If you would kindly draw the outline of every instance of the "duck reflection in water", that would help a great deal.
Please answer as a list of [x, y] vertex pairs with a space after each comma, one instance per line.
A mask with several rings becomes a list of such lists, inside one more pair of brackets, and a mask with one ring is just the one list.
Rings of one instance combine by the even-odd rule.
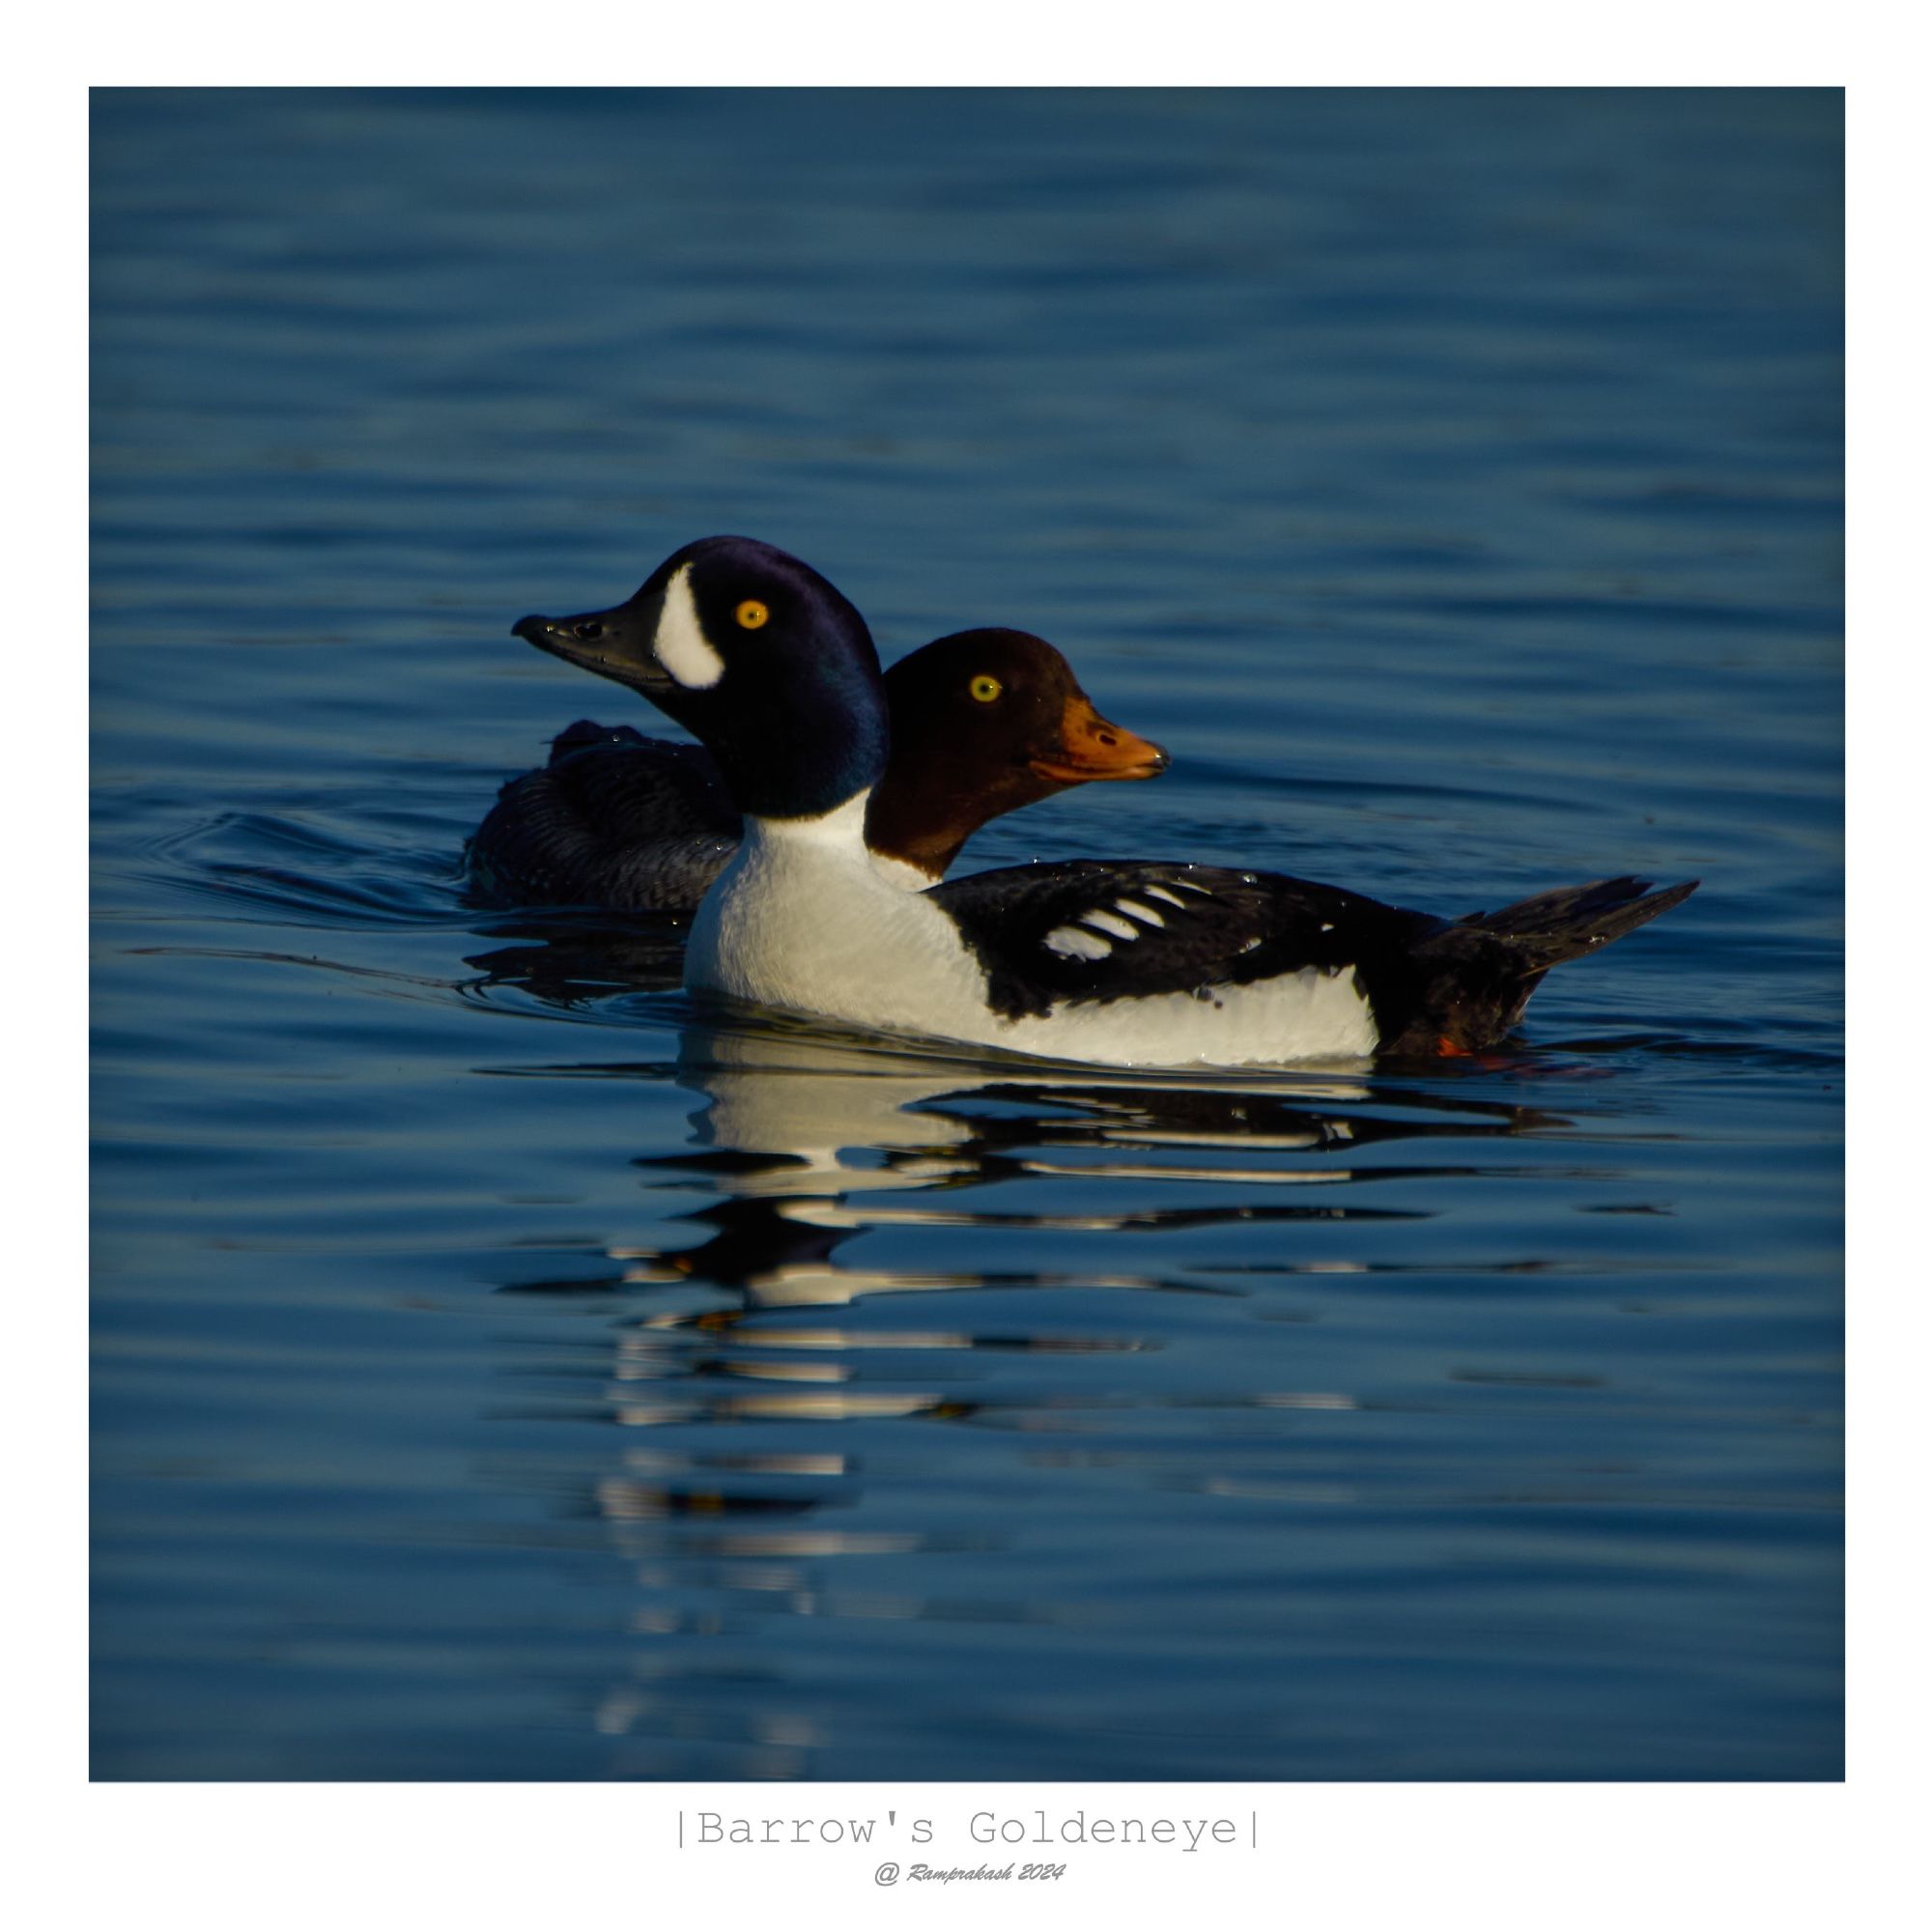
[[[1539, 1109], [1394, 1088], [1349, 1072], [1222, 1078], [1209, 1087], [1191, 1079], [1049, 1070], [881, 1050], [798, 1025], [753, 1021], [686, 1029], [677, 1080], [701, 1094], [687, 1151], [638, 1158], [650, 1185], [687, 1187], [700, 1175], [718, 1199], [681, 1219], [712, 1232], [691, 1246], [611, 1246], [614, 1274], [513, 1283], [520, 1292], [594, 1292], [703, 1284], [730, 1299], [688, 1318], [718, 1325], [734, 1310], [847, 1303], [864, 1294], [960, 1288], [1071, 1286], [1223, 1293], [1161, 1274], [872, 1270], [841, 1264], [836, 1252], [858, 1235], [883, 1229], [1153, 1232], [1237, 1223], [1419, 1219], [1425, 1211], [1333, 1201], [1329, 1191], [1372, 1182], [1479, 1174], [1473, 1165], [1354, 1164], [1350, 1155], [1380, 1143], [1439, 1137], [1492, 1138], [1563, 1122]], [[1018, 1181], [1045, 1183], [1056, 1202], [1110, 1182], [1134, 1182], [1134, 1202], [1103, 1208], [977, 1207], [959, 1198], [965, 1191]], [[1151, 1193], [1205, 1184], [1244, 1189], [1248, 1199], [1163, 1206]], [[1320, 1201], [1269, 1198], [1312, 1189]], [[915, 1193], [940, 1200], [883, 1199]]]
[[[591, 1520], [642, 1593], [630, 1621], [639, 1650], [596, 1699], [594, 1720], [638, 1776], [706, 1751], [719, 1776], [808, 1776], [831, 1720], [790, 1672], [780, 1620], [800, 1617], [1053, 1624], [1083, 1620], [1082, 1596], [1025, 1584], [999, 1563], [1014, 1532], [1005, 1512], [969, 1509], [910, 1529], [901, 1504], [939, 1463], [965, 1488], [1035, 1481], [1060, 1458], [1102, 1457], [1125, 1419], [1226, 1402], [1175, 1387], [1156, 1366], [1170, 1339], [1195, 1325], [1179, 1307], [1238, 1304], [1252, 1290], [1127, 1264], [1119, 1269], [864, 1264], [841, 1256], [860, 1236], [927, 1232], [950, 1261], [980, 1242], [1055, 1244], [1066, 1231], [1138, 1236], [1241, 1222], [1279, 1222], [1287, 1247], [1297, 1225], [1407, 1218], [1353, 1193], [1370, 1180], [1475, 1173], [1476, 1167], [1365, 1164], [1361, 1151], [1393, 1141], [1507, 1137], [1558, 1121], [1530, 1109], [1400, 1087], [1349, 1072], [1249, 1077], [1216, 1084], [894, 1053], [805, 1028], [750, 1021], [686, 1028], [674, 1078], [696, 1095], [687, 1148], [635, 1162], [646, 1189], [707, 1189], [707, 1204], [670, 1223], [700, 1237], [611, 1245], [601, 1273], [509, 1283], [509, 1293], [615, 1297], [625, 1314], [569, 1378], [598, 1391], [540, 1413], [619, 1427], [624, 1446], [566, 1482], [565, 1512]], [[1353, 1406], [1350, 1397], [1273, 1386], [1238, 1400], [1257, 1413]], [[730, 1715], [704, 1698], [707, 1672], [753, 1670], [762, 1690]], [[900, 1295], [950, 1292], [951, 1324], [892, 1313]], [[1330, 1278], [1376, 1263], [1336, 1261], [1332, 1249], [1281, 1264]], [[987, 1290], [1024, 1293], [1019, 1320], [988, 1321]], [[967, 1426], [943, 1448], [924, 1437], [934, 1422]], [[607, 1065], [570, 1069], [590, 1077], [624, 1077]], [[1215, 1196], [1164, 1204], [1164, 1192]]]

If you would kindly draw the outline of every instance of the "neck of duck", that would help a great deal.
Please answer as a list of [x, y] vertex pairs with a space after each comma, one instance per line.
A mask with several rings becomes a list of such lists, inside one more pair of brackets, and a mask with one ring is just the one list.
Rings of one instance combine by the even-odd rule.
[[954, 841], [938, 854], [915, 840], [910, 851], [900, 839], [879, 839], [880, 793], [868, 787], [823, 813], [782, 818], [749, 813], [744, 820], [744, 849], [753, 854], [757, 870], [768, 874], [775, 867], [790, 873], [815, 865], [835, 868], [863, 860], [897, 891], [921, 891], [938, 882], [963, 840]]
[[928, 885], [940, 882], [976, 825], [961, 826], [948, 806], [921, 796], [915, 786], [895, 778], [900, 767], [895, 766], [871, 794], [867, 816], [867, 835], [876, 860], [889, 876]]
[[867, 785], [823, 812], [782, 817], [748, 812], [744, 819], [743, 849], [767, 861], [791, 852], [823, 864], [849, 860], [867, 862], [866, 823], [873, 789]]

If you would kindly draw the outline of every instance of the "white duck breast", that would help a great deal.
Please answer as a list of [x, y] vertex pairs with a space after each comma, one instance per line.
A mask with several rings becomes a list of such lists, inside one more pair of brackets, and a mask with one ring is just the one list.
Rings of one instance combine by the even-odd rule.
[[821, 817], [780, 820], [747, 817], [740, 850], [697, 909], [687, 947], [686, 985], [751, 1003], [851, 1023], [959, 1038], [978, 1037], [943, 1023], [984, 1004], [980, 974], [925, 894], [904, 892], [882, 875], [863, 838], [867, 794], [861, 793]]

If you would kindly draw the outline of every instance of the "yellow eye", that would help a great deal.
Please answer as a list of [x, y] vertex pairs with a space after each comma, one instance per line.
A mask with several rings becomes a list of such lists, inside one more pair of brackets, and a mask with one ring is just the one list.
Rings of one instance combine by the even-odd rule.
[[764, 626], [769, 620], [770, 613], [767, 606], [757, 599], [746, 599], [736, 607], [735, 619], [739, 626], [748, 630], [755, 630]]
[[1003, 686], [997, 678], [982, 673], [972, 680], [969, 689], [974, 699], [983, 703], [993, 702], [1002, 695]]

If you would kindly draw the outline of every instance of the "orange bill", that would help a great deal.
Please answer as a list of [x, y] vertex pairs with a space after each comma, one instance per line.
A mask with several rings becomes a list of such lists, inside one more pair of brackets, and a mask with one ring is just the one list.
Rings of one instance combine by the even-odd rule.
[[1031, 768], [1039, 777], [1069, 784], [1095, 781], [1146, 779], [1163, 772], [1171, 760], [1162, 748], [1103, 719], [1083, 693], [1067, 697], [1063, 714], [1061, 746], [1055, 751], [1030, 759]]

